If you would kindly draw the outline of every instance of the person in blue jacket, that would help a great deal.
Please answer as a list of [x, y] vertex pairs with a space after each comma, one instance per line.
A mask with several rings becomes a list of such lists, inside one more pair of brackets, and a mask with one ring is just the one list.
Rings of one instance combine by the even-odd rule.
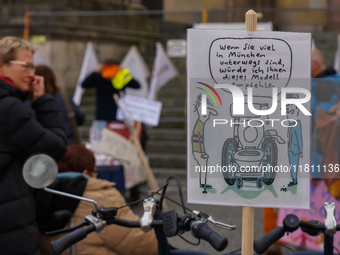
[[[311, 164], [314, 170], [320, 168], [320, 172], [323, 168], [324, 164], [322, 147], [318, 136], [318, 132], [316, 127], [315, 122], [317, 116], [317, 112], [321, 105], [325, 105], [325, 103], [332, 109], [333, 105], [335, 106], [339, 102], [340, 96], [340, 75], [331, 67], [327, 67], [324, 56], [320, 50], [313, 48], [311, 54], [311, 68], [312, 84], [311, 82], [312, 90], [311, 106], [312, 114], [312, 147]], [[317, 170], [310, 173], [313, 178], [319, 178], [321, 177]], [[340, 152], [340, 142], [337, 150]], [[332, 105], [329, 105], [330, 102]]]

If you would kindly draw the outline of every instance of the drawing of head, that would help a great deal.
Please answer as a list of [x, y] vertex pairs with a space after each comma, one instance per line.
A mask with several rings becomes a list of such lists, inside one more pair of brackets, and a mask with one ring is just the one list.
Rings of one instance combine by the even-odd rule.
[[[288, 115], [294, 116], [292, 115], [298, 116], [299, 114], [299, 108], [294, 104], [287, 104], [286, 107], [287, 116]], [[293, 99], [298, 99], [299, 97], [299, 95], [297, 94], [287, 94], [286, 97], [288, 99], [295, 98]]]
[[[197, 98], [194, 104], [193, 103], [194, 107], [194, 112], [196, 112], [201, 104], [202, 93], [201, 95], [200, 93], [197, 97]], [[214, 105], [209, 99], [208, 97], [207, 99], [207, 106], [214, 107]]]

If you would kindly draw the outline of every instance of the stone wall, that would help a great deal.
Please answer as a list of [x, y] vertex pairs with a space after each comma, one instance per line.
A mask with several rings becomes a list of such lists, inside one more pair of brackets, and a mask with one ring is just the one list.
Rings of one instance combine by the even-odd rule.
[[[0, 38], [8, 35], [22, 37], [24, 32], [25, 13], [28, 9], [31, 13], [29, 36], [39, 35], [43, 35], [46, 41], [35, 45], [57, 74], [59, 85], [67, 87], [71, 92], [76, 84], [81, 67], [86, 47], [87, 42], [92, 42], [99, 61], [103, 60], [108, 57], [117, 59], [119, 61], [123, 58], [131, 46], [136, 45], [145, 55], [147, 49], [154, 47], [156, 41], [162, 40], [162, 36], [159, 32], [159, 22], [151, 19], [145, 15], [117, 15], [103, 14], [99, 15], [93, 14], [85, 15], [68, 15], [70, 12], [81, 11], [124, 11], [143, 10], [147, 8], [141, 4], [141, 0], [60, 0], [56, 1], [50, 0], [14, 0], [10, 1], [0, 1]], [[48, 12], [54, 13], [62, 10], [67, 15], [61, 16], [50, 15]]]

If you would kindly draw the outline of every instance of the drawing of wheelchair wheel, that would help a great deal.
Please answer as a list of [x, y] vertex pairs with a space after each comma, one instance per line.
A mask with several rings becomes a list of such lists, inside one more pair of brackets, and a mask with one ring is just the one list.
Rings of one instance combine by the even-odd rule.
[[236, 181], [236, 185], [238, 189], [241, 189], [243, 186], [243, 182], [242, 178], [237, 178]]
[[256, 181], [257, 188], [261, 189], [263, 186], [263, 179], [262, 178], [258, 178]]
[[231, 169], [233, 165], [234, 154], [237, 152], [238, 147], [238, 143], [236, 139], [232, 138], [228, 138], [225, 142], [223, 146], [222, 155], [222, 167], [225, 166], [227, 167], [227, 171], [223, 172], [223, 175], [225, 180], [228, 185], [234, 185], [236, 178], [233, 176], [232, 175]]
[[266, 167], [267, 165], [267, 170], [264, 174], [263, 182], [267, 185], [268, 185], [272, 184], [275, 178], [276, 173], [273, 169], [276, 165], [277, 167], [277, 146], [274, 141], [275, 140], [270, 139], [266, 139], [262, 144], [261, 147], [267, 158], [267, 162]]

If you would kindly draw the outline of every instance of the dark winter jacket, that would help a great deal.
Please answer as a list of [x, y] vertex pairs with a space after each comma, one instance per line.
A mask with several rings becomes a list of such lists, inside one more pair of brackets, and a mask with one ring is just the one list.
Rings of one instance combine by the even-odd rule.
[[[84, 88], [96, 87], [96, 120], [101, 120], [112, 121], [116, 120], [117, 106], [113, 98], [113, 94], [119, 93], [119, 90], [115, 89], [112, 84], [110, 80], [102, 77], [101, 73], [97, 72], [93, 72], [83, 81], [81, 86]], [[122, 90], [128, 87], [131, 88], [140, 88], [140, 84], [133, 78]]]
[[61, 158], [66, 150], [66, 140], [61, 113], [57, 104], [52, 95], [44, 95], [37, 99], [32, 105], [37, 115], [36, 119], [32, 117], [29, 109], [23, 102], [27, 94], [4, 81], [0, 79], [0, 240], [1, 254], [40, 254], [38, 249], [39, 237], [39, 233], [36, 226], [34, 201], [31, 188], [25, 182], [22, 175], [22, 168], [25, 161], [30, 155], [38, 153], [44, 153], [48, 154], [57, 160]]
[[[71, 145], [76, 143], [76, 140], [73, 134], [72, 126], [70, 120], [68, 116], [68, 111], [62, 96], [60, 93], [55, 93], [54, 95], [63, 115], [63, 116], [65, 131], [67, 138], [67, 145]], [[85, 120], [85, 115], [77, 105], [75, 105], [71, 97], [72, 96], [67, 95], [70, 104], [75, 115], [76, 124], [79, 126], [83, 124]]]
[[[68, 116], [68, 111], [66, 106], [62, 95], [58, 92], [54, 94], [54, 96], [60, 108], [61, 112], [63, 116], [64, 126], [67, 139], [67, 145], [71, 145], [76, 144], [76, 140], [73, 131], [72, 127], [71, 122]], [[79, 126], [83, 124], [85, 120], [85, 115], [77, 105], [75, 105], [71, 97], [72, 96], [67, 95], [71, 107], [75, 115], [76, 124]], [[33, 102], [32, 100], [26, 100], [25, 103], [29, 106], [32, 111], [33, 115], [35, 115], [35, 113], [31, 106]]]

